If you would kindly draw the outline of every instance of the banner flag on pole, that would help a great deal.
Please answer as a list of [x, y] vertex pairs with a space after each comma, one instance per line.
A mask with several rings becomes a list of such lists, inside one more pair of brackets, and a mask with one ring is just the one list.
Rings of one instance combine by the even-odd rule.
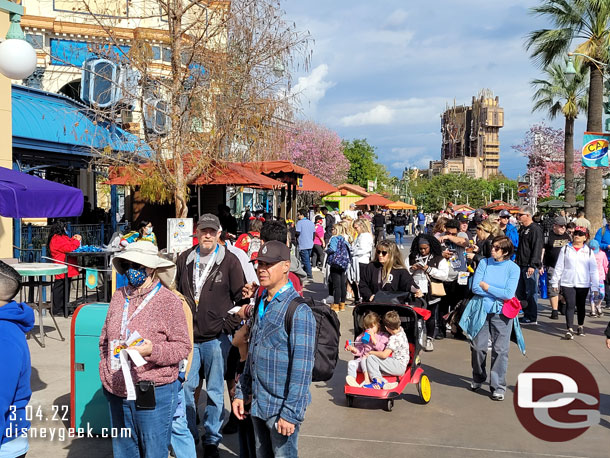
[[85, 283], [88, 288], [92, 290], [98, 287], [98, 271], [94, 269], [86, 269], [85, 276]]
[[604, 133], [584, 132], [582, 154], [582, 166], [588, 168], [609, 167], [608, 150], [610, 139], [610, 133]]

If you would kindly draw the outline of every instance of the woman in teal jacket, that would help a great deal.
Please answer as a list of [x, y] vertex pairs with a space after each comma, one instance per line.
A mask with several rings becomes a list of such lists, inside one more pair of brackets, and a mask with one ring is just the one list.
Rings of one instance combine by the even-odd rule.
[[513, 322], [517, 321], [502, 314], [503, 302], [514, 297], [520, 274], [520, 269], [510, 258], [514, 250], [513, 244], [508, 237], [502, 235], [494, 238], [492, 242], [491, 257], [481, 260], [474, 275], [472, 290], [475, 295], [464, 311], [460, 325], [472, 340], [471, 344], [473, 379], [470, 388], [474, 391], [478, 390], [487, 379], [486, 368], [486, 360], [489, 340], [491, 336], [492, 350], [490, 386], [493, 400], [502, 401], [505, 395], [506, 387], [505, 377], [508, 364], [508, 355], [511, 331], [513, 327]]

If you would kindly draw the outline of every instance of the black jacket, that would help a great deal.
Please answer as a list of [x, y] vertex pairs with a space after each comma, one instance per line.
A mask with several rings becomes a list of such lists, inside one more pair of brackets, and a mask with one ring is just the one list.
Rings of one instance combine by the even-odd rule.
[[381, 214], [378, 213], [374, 215], [372, 219], [373, 225], [376, 228], [381, 228], [385, 227], [385, 217]]
[[237, 257], [228, 251], [224, 246], [220, 246], [217, 258], [202, 288], [198, 307], [196, 307], [194, 297], [193, 275], [196, 246], [180, 254], [176, 262], [177, 268], [176, 282], [178, 291], [185, 297], [193, 314], [193, 330], [195, 342], [203, 342], [215, 339], [223, 332], [231, 335], [239, 325], [240, 319], [235, 315], [231, 315], [227, 312], [236, 305], [234, 303], [241, 301], [242, 289], [246, 282], [241, 265]]
[[329, 213], [328, 212], [325, 216], [325, 241], [328, 242], [332, 236], [332, 232], [334, 224], [335, 224], [335, 220], [334, 216]]
[[541, 256], [544, 243], [544, 237], [542, 228], [537, 223], [533, 223], [526, 227], [522, 226], [519, 230], [519, 244], [517, 250], [516, 258], [515, 262], [521, 267], [532, 267], [538, 269], [542, 266], [542, 261]]
[[407, 222], [407, 220], [405, 216], [401, 215], [398, 215], [393, 218], [392, 222], [394, 226], [406, 226]]
[[382, 286], [381, 282], [382, 272], [382, 266], [378, 261], [368, 263], [362, 272], [359, 284], [359, 291], [362, 298], [368, 300], [372, 295], [376, 294], [380, 290], [392, 292], [411, 292], [413, 287], [417, 287], [409, 271], [405, 269], [392, 269], [390, 275], [390, 281]]
[[476, 266], [482, 259], [491, 257], [491, 250], [493, 237], [490, 235], [487, 239], [479, 241], [476, 243], [479, 248], [479, 250], [475, 255], [473, 259]]

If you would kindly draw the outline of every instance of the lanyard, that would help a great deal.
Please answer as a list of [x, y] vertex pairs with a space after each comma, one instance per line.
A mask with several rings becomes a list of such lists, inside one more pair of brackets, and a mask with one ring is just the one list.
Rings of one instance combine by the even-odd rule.
[[198, 306], [201, 291], [206, 280], [209, 274], [212, 267], [215, 263], [218, 251], [219, 251], [219, 245], [217, 244], [216, 248], [210, 260], [206, 266], [202, 274], [200, 276], [200, 249], [198, 246], [196, 250], [196, 255], [193, 284], [194, 282], [194, 300], [196, 305]]
[[290, 281], [285, 285], [278, 291], [275, 294], [269, 302], [265, 308], [264, 305], [264, 299], [267, 294], [267, 290], [265, 289], [262, 294], [260, 302], [258, 308], [258, 314], [259, 322], [263, 318], [269, 305], [281, 294], [294, 286], [292, 284]]
[[[161, 283], [159, 281], [152, 291], [150, 291], [146, 297], [129, 318], [127, 317], [130, 299], [129, 296], [126, 297], [123, 309], [123, 312], [121, 324], [121, 330], [120, 337], [127, 339], [130, 333], [127, 328], [128, 324], [132, 321], [134, 317], [138, 315], [142, 310], [155, 295], [161, 287]], [[128, 334], [125, 333], [128, 332]]]

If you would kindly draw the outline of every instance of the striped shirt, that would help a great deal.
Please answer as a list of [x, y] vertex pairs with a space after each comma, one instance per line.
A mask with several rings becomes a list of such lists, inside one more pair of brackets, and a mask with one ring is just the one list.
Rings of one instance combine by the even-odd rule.
[[292, 287], [280, 294], [268, 304], [263, 318], [259, 319], [257, 311], [254, 312], [254, 321], [251, 333], [248, 356], [244, 371], [240, 378], [236, 391], [236, 398], [246, 400], [252, 395], [251, 415], [264, 420], [278, 415], [285, 420], [293, 424], [300, 424], [304, 419], [306, 407], [311, 401], [309, 386], [311, 382], [314, 361], [316, 322], [311, 309], [305, 304], [301, 304], [296, 308], [289, 337], [286, 331], [284, 321], [287, 308], [291, 301], [300, 296]]

